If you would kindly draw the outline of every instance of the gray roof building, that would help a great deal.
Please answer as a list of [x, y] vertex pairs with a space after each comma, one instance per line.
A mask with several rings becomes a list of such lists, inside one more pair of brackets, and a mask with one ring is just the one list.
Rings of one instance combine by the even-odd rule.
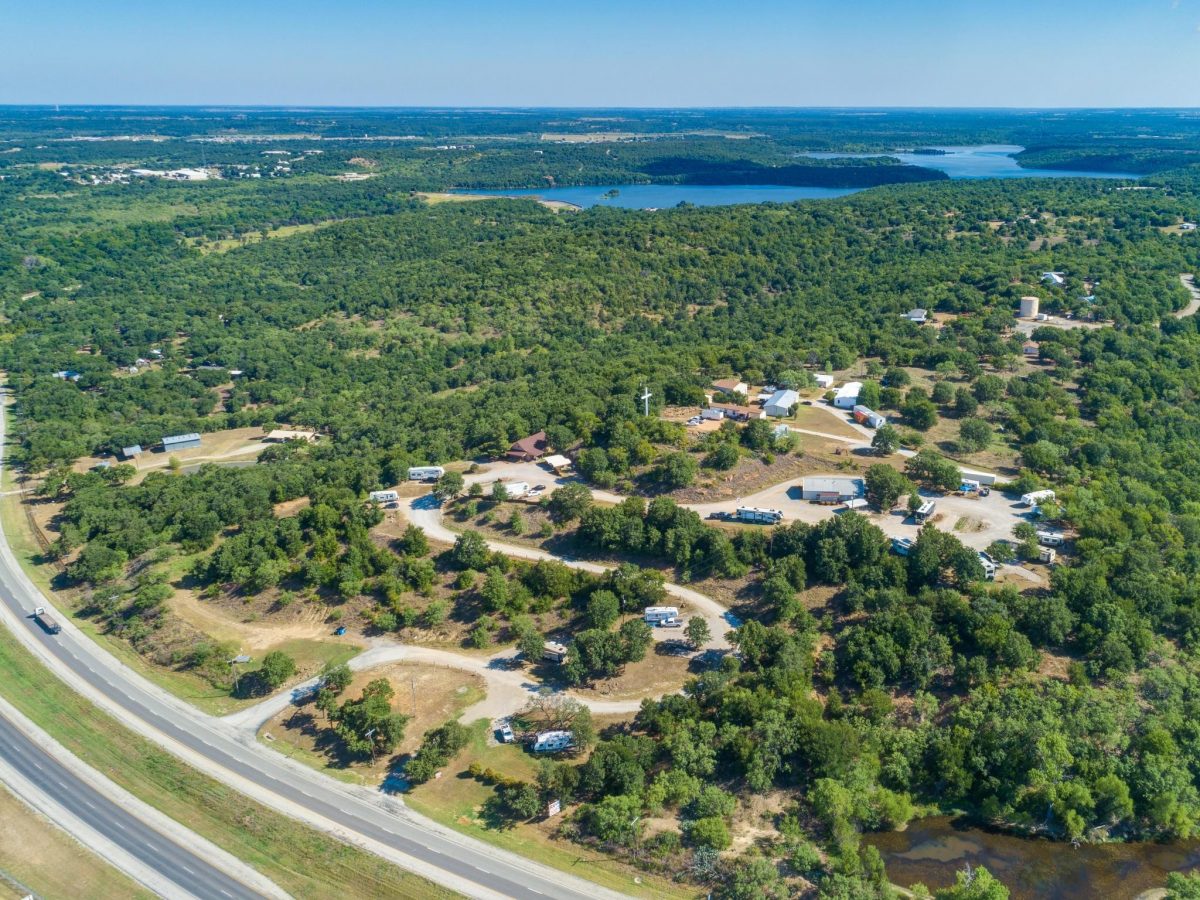
[[189, 433], [172, 436], [165, 436], [162, 441], [164, 451], [169, 452], [173, 451], [193, 448], [197, 448], [201, 446], [201, 436], [197, 433]]

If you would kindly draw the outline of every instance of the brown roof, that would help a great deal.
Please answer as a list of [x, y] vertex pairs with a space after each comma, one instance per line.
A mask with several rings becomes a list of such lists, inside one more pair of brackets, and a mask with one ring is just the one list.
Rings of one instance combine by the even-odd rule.
[[508, 450], [508, 456], [515, 459], [524, 460], [537, 459], [544, 455], [549, 449], [545, 432], [541, 431], [513, 443]]
[[714, 381], [712, 384], [713, 387], [720, 390], [733, 392], [738, 386], [744, 384], [737, 378], [731, 378]]

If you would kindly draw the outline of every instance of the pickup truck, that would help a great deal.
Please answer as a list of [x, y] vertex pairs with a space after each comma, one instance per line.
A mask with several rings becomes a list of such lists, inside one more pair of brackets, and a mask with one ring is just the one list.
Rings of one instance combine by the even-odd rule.
[[46, 608], [38, 606], [34, 612], [34, 618], [45, 631], [51, 634], [57, 634], [61, 632], [61, 627], [47, 612]]

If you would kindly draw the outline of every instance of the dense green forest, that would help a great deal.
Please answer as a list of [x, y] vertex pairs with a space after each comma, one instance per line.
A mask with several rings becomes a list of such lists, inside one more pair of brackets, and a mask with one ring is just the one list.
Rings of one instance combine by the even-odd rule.
[[[952, 537], [927, 528], [907, 560], [889, 554], [883, 534], [858, 515], [727, 538], [664, 498], [606, 510], [579, 508], [560, 516], [582, 543], [640, 552], [684, 577], [751, 577], [749, 612], [731, 654], [690, 682], [684, 694], [645, 704], [633, 727], [603, 736], [587, 761], [549, 768], [535, 789], [583, 801], [574, 836], [671, 871], [683, 853], [728, 896], [771, 896], [779, 870], [804, 875], [829, 896], [886, 894], [877, 856], [859, 846], [860, 831], [898, 826], [924, 808], [957, 808], [996, 826], [1067, 840], [1200, 835], [1200, 591], [1200, 336], [1179, 274], [1200, 271], [1200, 239], [1173, 226], [1200, 218], [1192, 125], [1162, 111], [1041, 123], [980, 114], [894, 115], [851, 128], [818, 114], [788, 123], [765, 113], [635, 117], [621, 129], [673, 137], [617, 146], [609, 163], [602, 145], [548, 145], [534, 162], [532, 133], [577, 128], [546, 112], [496, 124], [481, 113], [454, 119], [446, 111], [317, 123], [253, 118], [247, 133], [374, 131], [379, 142], [329, 150], [286, 178], [84, 185], [6, 157], [0, 189], [0, 363], [14, 392], [15, 460], [65, 504], [59, 555], [77, 553], [68, 572], [105, 618], [152, 628], [162, 586], [137, 581], [138, 562], [167, 547], [199, 555], [194, 577], [252, 593], [294, 578], [339, 598], [374, 596], [377, 615], [401, 613], [391, 596], [419, 590], [429, 568], [426, 550], [373, 544], [367, 491], [401, 481], [406, 465], [483, 457], [538, 429], [585, 457], [596, 482], [674, 477], [679, 452], [720, 467], [721, 440], [688, 449], [679, 431], [640, 417], [635, 397], [648, 384], [657, 404], [690, 404], [715, 377], [784, 383], [809, 369], [863, 371], [882, 404], [917, 434], [940, 419], [977, 419], [1017, 448], [1023, 486], [1054, 485], [1075, 552], [1042, 589], [981, 584]], [[780, 163], [782, 147], [876, 148], [919, 141], [1024, 139], [1040, 163], [1156, 172], [1138, 184], [1084, 179], [913, 183], [880, 187], [838, 200], [652, 212], [600, 208], [561, 214], [515, 199], [425, 206], [412, 189], [535, 182], [544, 163], [574, 166], [580, 183], [620, 177], [694, 177]], [[125, 484], [126, 472], [67, 475], [71, 460], [176, 433], [278, 423], [311, 427], [329, 437], [316, 446], [271, 449], [253, 469], [212, 468]], [[582, 682], [636, 657], [642, 636], [611, 631], [589, 612], [595, 593], [611, 592], [625, 611], [647, 598], [612, 583], [469, 557], [464, 547], [444, 562], [520, 585], [493, 605], [516, 639], [538, 600], [564, 607], [578, 624]], [[261, 145], [167, 141], [163, 145], [45, 144], [48, 162], [193, 164], [200, 145], [215, 166], [261, 155]], [[721, 870], [708, 854], [728, 845], [728, 818], [739, 797], [771, 790], [790, 792], [775, 844], [755, 851], [782, 864], [764, 869], [755, 855]], [[1023, 336], [1010, 328], [1018, 297], [1034, 294], [1047, 311], [1095, 321], [1096, 329], [1037, 328], [1038, 367], [1021, 369]], [[421, 162], [406, 142], [381, 139], [420, 130], [422, 138], [475, 144], [461, 161]], [[50, 139], [45, 113], [7, 111], [0, 119], [21, 144]], [[681, 816], [684, 834], [643, 845], [635, 821], [665, 810]], [[379, 177], [338, 183], [321, 175], [357, 156], [378, 157]], [[1121, 150], [1131, 130], [1151, 124], [1180, 150]], [[114, 129], [100, 112], [54, 124], [64, 135]], [[193, 138], [236, 123], [168, 120], [160, 130]], [[916, 306], [947, 315], [940, 329], [917, 327], [899, 315]], [[271, 504], [303, 496], [313, 502], [300, 516], [277, 519]], [[933, 392], [907, 385], [906, 367], [937, 374]], [[765, 136], [759, 144], [712, 136], [740, 128]], [[818, 588], [833, 597], [815, 616], [804, 602]], [[765, 453], [752, 438], [728, 454]], [[1064, 272], [1063, 286], [1046, 286], [1044, 271]], [[320, 226], [271, 237], [282, 225]]]

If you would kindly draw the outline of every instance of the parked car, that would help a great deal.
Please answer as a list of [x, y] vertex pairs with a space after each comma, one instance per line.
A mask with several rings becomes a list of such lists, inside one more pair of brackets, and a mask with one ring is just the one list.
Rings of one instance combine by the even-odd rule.
[[681, 619], [672, 617], [660, 620], [657, 624], [657, 627], [662, 628], [683, 628], [683, 623]]
[[516, 738], [514, 733], [510, 725], [505, 724], [496, 731], [498, 740], [502, 743], [509, 744], [515, 742]]

